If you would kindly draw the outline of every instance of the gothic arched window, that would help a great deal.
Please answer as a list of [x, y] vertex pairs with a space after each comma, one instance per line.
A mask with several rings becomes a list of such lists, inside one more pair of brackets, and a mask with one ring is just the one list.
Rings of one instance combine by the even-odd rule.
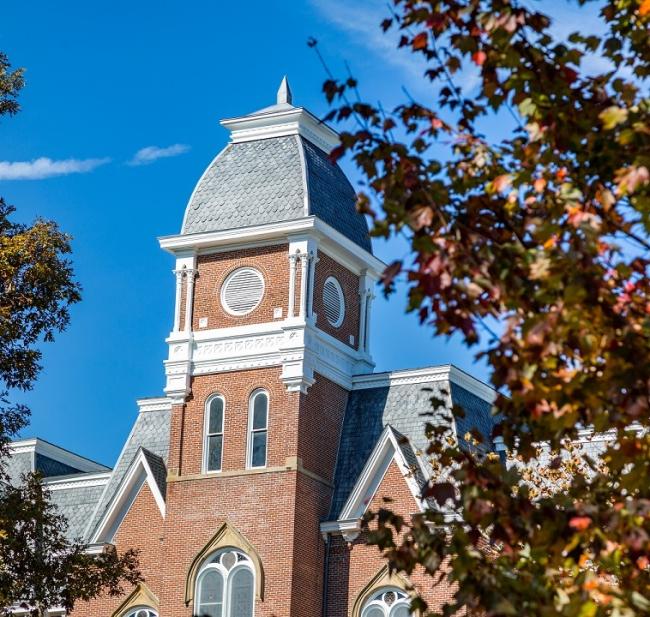
[[212, 472], [221, 471], [222, 465], [225, 400], [221, 395], [213, 395], [206, 400], [206, 405], [204, 425], [204, 441], [203, 468], [205, 472]]
[[249, 557], [243, 552], [233, 548], [227, 548], [219, 551], [205, 561], [199, 573], [195, 597], [195, 617], [253, 617], [255, 587], [254, 580], [255, 576], [253, 564]]
[[266, 391], [261, 389], [254, 391], [250, 398], [249, 409], [248, 442], [247, 452], [247, 466], [250, 468], [261, 467], [265, 467], [267, 462], [268, 421], [269, 401], [269, 396]]
[[393, 587], [389, 587], [378, 590], [368, 599], [364, 605], [361, 613], [361, 617], [411, 617], [410, 604], [410, 598], [403, 590]]
[[154, 610], [148, 607], [137, 607], [139, 608], [132, 609], [127, 613], [126, 613], [125, 617], [158, 617], [158, 613]]

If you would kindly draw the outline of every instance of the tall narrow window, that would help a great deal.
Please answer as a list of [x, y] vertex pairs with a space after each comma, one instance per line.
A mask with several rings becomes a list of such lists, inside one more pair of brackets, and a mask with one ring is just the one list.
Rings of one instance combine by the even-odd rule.
[[253, 564], [248, 556], [234, 548], [227, 548], [208, 559], [204, 565], [197, 581], [195, 613], [198, 617], [252, 617], [254, 609], [254, 581]]
[[250, 401], [249, 418], [248, 460], [248, 466], [252, 468], [266, 466], [267, 456], [268, 414], [269, 399], [267, 391], [259, 390], [252, 394]]
[[205, 429], [204, 454], [204, 471], [211, 472], [221, 471], [222, 465], [223, 439], [224, 411], [225, 404], [222, 396], [214, 395], [206, 401]]

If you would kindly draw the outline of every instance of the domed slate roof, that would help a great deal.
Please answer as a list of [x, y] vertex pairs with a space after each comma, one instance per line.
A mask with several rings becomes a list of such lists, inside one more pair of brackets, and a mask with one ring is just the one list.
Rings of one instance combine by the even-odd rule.
[[[367, 223], [364, 216], [356, 211], [354, 189], [339, 166], [332, 163], [324, 149], [305, 137], [304, 120], [307, 115], [312, 123], [310, 134], [317, 140], [318, 121], [305, 110], [292, 106], [288, 84], [284, 81], [278, 96], [278, 104], [235, 121], [223, 121], [226, 125], [237, 122], [246, 126], [254, 122], [256, 133], [246, 128], [249, 135], [242, 141], [234, 130], [232, 142], [213, 160], [199, 181], [188, 203], [181, 232], [187, 234], [233, 229], [255, 225], [294, 220], [313, 214], [370, 253], [371, 247]], [[270, 129], [275, 131], [270, 137], [254, 138]], [[280, 130], [273, 130], [279, 122], [283, 123]], [[286, 130], [286, 126], [294, 126], [296, 130]]]

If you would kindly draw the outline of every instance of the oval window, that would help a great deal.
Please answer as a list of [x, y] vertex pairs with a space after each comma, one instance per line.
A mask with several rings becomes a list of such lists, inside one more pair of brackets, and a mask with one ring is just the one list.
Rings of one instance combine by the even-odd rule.
[[264, 294], [265, 285], [263, 276], [259, 271], [252, 268], [239, 268], [228, 275], [222, 286], [221, 293], [221, 302], [226, 312], [232, 315], [239, 316], [245, 315], [253, 311], [260, 303]]
[[336, 278], [332, 277], [328, 277], [325, 282], [323, 289], [323, 300], [325, 315], [328, 322], [334, 327], [338, 327], [343, 323], [345, 312], [345, 304], [343, 292], [340, 284]]

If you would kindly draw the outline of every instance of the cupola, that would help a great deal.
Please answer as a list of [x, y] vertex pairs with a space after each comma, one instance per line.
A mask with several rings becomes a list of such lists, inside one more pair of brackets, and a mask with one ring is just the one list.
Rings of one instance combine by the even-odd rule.
[[280, 86], [275, 104], [245, 116], [222, 120], [221, 124], [230, 131], [230, 142], [208, 166], [194, 189], [186, 209], [181, 231], [185, 235], [244, 228], [255, 225], [293, 221], [309, 216], [317, 217], [366, 251], [372, 252], [367, 223], [363, 215], [357, 212], [355, 191], [339, 166], [330, 160], [329, 153], [339, 142], [338, 134], [306, 109], [294, 106], [288, 81], [285, 76]]

